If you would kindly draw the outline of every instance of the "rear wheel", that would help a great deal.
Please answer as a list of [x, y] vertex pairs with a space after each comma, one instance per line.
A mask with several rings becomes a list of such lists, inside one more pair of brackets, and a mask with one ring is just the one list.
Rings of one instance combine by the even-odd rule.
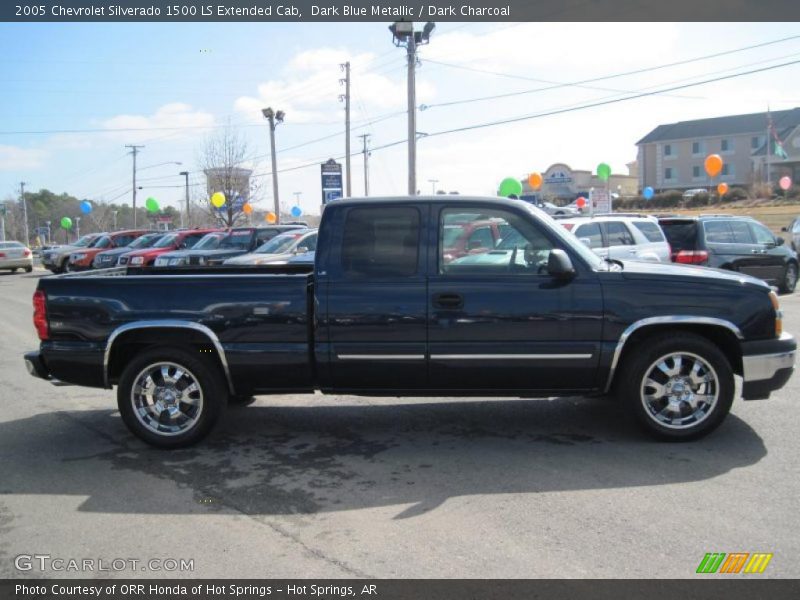
[[657, 438], [669, 441], [689, 440], [703, 437], [718, 427], [729, 413], [733, 400], [735, 386], [733, 372], [725, 355], [708, 339], [689, 333], [678, 333], [649, 338], [641, 342], [635, 351], [628, 356], [621, 372], [618, 389], [622, 400], [641, 426], [649, 433]]
[[779, 287], [781, 293], [793, 293], [796, 287], [798, 279], [798, 267], [796, 263], [790, 262], [792, 263], [787, 264], [784, 274], [783, 280]]
[[30, 273], [32, 272], [33, 268], [32, 266], [27, 266], [29, 267], [25, 267], [25, 272]]
[[196, 443], [209, 433], [223, 411], [228, 399], [228, 395], [223, 376], [216, 364], [183, 348], [158, 348], [144, 352], [133, 359], [124, 370], [119, 381], [117, 396], [120, 413], [125, 423], [134, 435], [154, 446], [162, 448], [174, 448], [187, 446]]

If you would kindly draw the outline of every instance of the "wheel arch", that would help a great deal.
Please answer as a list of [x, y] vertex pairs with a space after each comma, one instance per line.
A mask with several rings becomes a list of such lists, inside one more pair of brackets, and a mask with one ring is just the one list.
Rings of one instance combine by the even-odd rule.
[[169, 320], [157, 320], [127, 323], [114, 330], [107, 341], [104, 353], [103, 366], [104, 386], [111, 389], [111, 381], [118, 378], [127, 360], [145, 348], [157, 345], [164, 346], [176, 345], [194, 347], [199, 351], [209, 353], [222, 371], [230, 393], [234, 394], [234, 387], [225, 351], [217, 335], [207, 326], [191, 321]]
[[606, 394], [610, 390], [614, 382], [615, 373], [628, 355], [641, 343], [653, 335], [660, 333], [680, 331], [693, 333], [707, 339], [716, 345], [726, 356], [734, 372], [739, 375], [743, 374], [742, 353], [740, 342], [743, 338], [741, 331], [736, 325], [726, 320], [709, 317], [696, 317], [679, 315], [647, 318], [635, 322], [625, 329], [618, 341], [613, 355], [605, 390]]

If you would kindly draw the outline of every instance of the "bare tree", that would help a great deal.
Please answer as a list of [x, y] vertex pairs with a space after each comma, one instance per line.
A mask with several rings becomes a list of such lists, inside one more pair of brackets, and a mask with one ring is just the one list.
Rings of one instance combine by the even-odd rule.
[[[199, 161], [207, 179], [207, 198], [201, 203], [213, 221], [220, 222], [230, 228], [246, 217], [242, 210], [243, 204], [250, 201], [252, 191], [250, 181], [252, 170], [245, 168], [248, 152], [248, 144], [241, 134], [229, 123], [222, 129], [209, 135], [205, 140]], [[220, 211], [209, 202], [212, 195], [218, 191], [225, 195], [226, 202]]]

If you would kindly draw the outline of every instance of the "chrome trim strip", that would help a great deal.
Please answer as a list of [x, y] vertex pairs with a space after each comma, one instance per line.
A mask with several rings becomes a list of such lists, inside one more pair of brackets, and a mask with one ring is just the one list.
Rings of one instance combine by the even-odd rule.
[[626, 328], [620, 337], [614, 352], [604, 393], [606, 393], [610, 390], [621, 353], [628, 338], [637, 330], [643, 327], [654, 325], [662, 325], [669, 324], [673, 325], [688, 324], [694, 324], [711, 325], [726, 328], [734, 334], [740, 340], [745, 339], [739, 328], [731, 322], [721, 319], [711, 317], [678, 315], [664, 315], [666, 316], [649, 317], [635, 322]]
[[341, 360], [425, 360], [425, 354], [341, 354], [336, 357]]
[[459, 360], [488, 359], [489, 360], [512, 360], [516, 359], [521, 360], [537, 360], [560, 359], [570, 360], [573, 359], [583, 360], [592, 358], [592, 353], [587, 354], [432, 354], [430, 359]]
[[743, 378], [744, 382], [758, 381], [771, 379], [779, 370], [793, 367], [795, 362], [795, 351], [789, 351], [769, 354], [745, 356], [742, 358], [743, 366]]
[[108, 369], [110, 355], [114, 342], [120, 335], [129, 331], [140, 329], [165, 328], [179, 328], [195, 330], [205, 335], [215, 347], [226, 377], [230, 393], [235, 394], [234, 387], [225, 352], [217, 335], [207, 326], [192, 321], [170, 320], [146, 320], [127, 323], [115, 329], [109, 337], [104, 354], [103, 363], [104, 384], [106, 388], [110, 389]]

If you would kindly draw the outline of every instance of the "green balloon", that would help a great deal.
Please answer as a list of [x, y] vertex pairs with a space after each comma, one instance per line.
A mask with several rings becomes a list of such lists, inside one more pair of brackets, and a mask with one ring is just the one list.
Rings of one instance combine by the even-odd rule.
[[511, 195], [521, 196], [523, 189], [521, 182], [518, 179], [510, 177], [502, 180], [499, 188], [498, 195], [502, 197], [507, 197]]
[[597, 168], [597, 177], [602, 181], [607, 181], [611, 174], [611, 167], [606, 163], [600, 163]]
[[65, 216], [60, 220], [60, 224], [62, 228], [67, 229], [71, 229], [73, 224], [71, 218]]
[[156, 199], [152, 197], [147, 198], [145, 206], [148, 212], [159, 212], [159, 205]]

